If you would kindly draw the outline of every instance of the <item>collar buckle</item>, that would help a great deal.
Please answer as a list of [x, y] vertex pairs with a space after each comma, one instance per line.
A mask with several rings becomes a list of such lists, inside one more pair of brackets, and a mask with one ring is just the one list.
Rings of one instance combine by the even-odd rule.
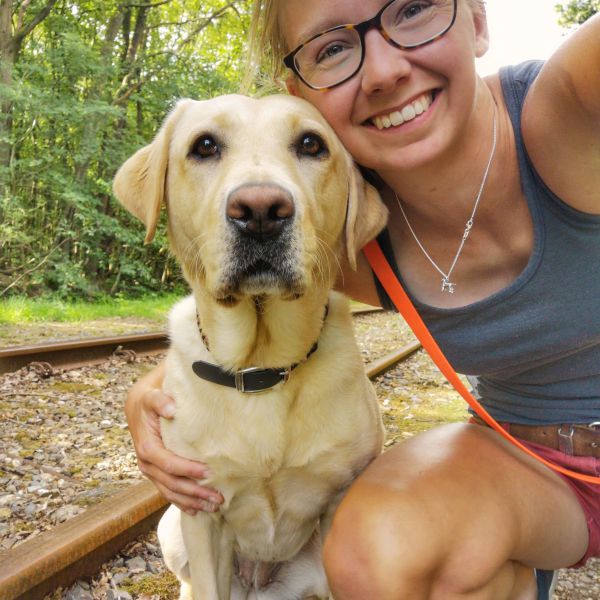
[[272, 370], [255, 367], [250, 367], [248, 368], [239, 370], [235, 372], [234, 376], [235, 388], [239, 392], [247, 394], [256, 394], [268, 391], [281, 383], [286, 383], [290, 376], [291, 368], [283, 369], [277, 373], [278, 380], [272, 383], [270, 382], [259, 387], [255, 387], [252, 383], [246, 381], [246, 375], [250, 376], [255, 375], [261, 375]]

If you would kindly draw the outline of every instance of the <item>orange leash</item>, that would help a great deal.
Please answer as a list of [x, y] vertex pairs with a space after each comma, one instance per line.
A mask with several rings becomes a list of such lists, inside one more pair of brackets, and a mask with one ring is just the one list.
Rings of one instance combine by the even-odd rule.
[[550, 462], [533, 452], [510, 434], [488, 413], [463, 384], [434, 339], [393, 272], [377, 241], [373, 240], [364, 247], [363, 251], [374, 272], [398, 310], [407, 322], [436, 365], [448, 380], [482, 420], [506, 439], [528, 454], [552, 469], [569, 477], [590, 483], [600, 484], [600, 478], [576, 472]]

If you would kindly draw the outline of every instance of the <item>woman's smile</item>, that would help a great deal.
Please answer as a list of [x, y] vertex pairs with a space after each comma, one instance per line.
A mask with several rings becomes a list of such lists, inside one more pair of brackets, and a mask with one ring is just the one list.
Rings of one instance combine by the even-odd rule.
[[365, 123], [374, 125], [378, 130], [382, 130], [400, 126], [415, 119], [419, 116], [428, 111], [434, 99], [434, 93], [427, 92], [418, 96], [417, 98], [406, 103], [402, 106], [391, 110], [384, 111], [368, 119]]

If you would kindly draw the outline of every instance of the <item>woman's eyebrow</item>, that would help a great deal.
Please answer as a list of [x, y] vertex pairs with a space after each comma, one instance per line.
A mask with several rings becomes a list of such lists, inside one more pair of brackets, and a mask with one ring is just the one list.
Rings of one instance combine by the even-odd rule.
[[301, 31], [298, 35], [297, 42], [293, 47], [301, 44], [316, 35], [342, 25], [350, 24], [351, 23], [342, 22], [334, 17], [328, 18], [330, 19], [320, 21], [318, 24], [314, 24]]

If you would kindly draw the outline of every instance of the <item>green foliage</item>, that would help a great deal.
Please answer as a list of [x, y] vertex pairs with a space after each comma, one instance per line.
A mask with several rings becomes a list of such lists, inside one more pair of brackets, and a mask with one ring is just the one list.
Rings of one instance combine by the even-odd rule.
[[149, 294], [142, 299], [135, 299], [119, 297], [101, 297], [92, 303], [82, 300], [72, 300], [66, 301], [56, 297], [45, 297], [33, 299], [20, 296], [14, 296], [0, 301], [0, 325], [21, 325], [25, 323], [44, 322], [87, 322], [99, 319], [125, 317], [147, 318], [161, 322], [165, 321], [167, 313], [174, 303], [180, 296], [174, 294], [156, 295]]
[[582, 24], [596, 13], [600, 12], [600, 0], [572, 0], [568, 2], [556, 5], [556, 9], [559, 15], [559, 24], [564, 27], [569, 27]]
[[12, 61], [0, 85], [1, 118], [0, 123], [0, 297], [13, 294], [42, 295], [49, 292], [65, 298], [87, 297], [125, 293], [135, 295], [155, 291], [181, 291], [186, 289], [175, 262], [168, 252], [163, 224], [153, 244], [143, 246], [144, 228], [118, 205], [111, 192], [111, 182], [119, 165], [140, 146], [150, 141], [170, 107], [180, 97], [204, 98], [237, 90], [242, 77], [243, 53], [250, 8], [248, 0], [171, 0], [151, 3], [117, 0], [37, 0], [27, 3], [13, 0], [13, 35], [21, 22], [28, 23], [47, 5], [53, 5], [47, 15], [25, 36], [14, 59], [0, 54], [0, 68]]

